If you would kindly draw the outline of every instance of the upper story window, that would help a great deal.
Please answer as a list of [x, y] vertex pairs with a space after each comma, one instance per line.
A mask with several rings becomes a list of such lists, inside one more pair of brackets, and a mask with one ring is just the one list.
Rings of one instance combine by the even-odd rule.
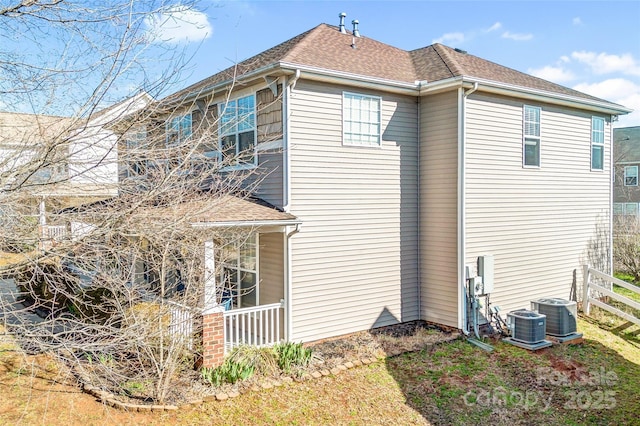
[[127, 170], [127, 177], [145, 176], [147, 173], [147, 164], [145, 156], [145, 145], [147, 138], [146, 128], [141, 128], [128, 132], [126, 135], [126, 148]]
[[540, 145], [541, 141], [540, 132], [541, 107], [526, 106], [525, 104], [523, 112], [523, 165], [525, 166], [540, 167]]
[[379, 97], [343, 92], [343, 145], [368, 146], [381, 146], [381, 98]]
[[169, 119], [166, 123], [166, 146], [172, 146], [177, 145], [184, 142], [190, 138], [192, 134], [192, 118], [191, 113], [187, 113], [187, 114], [175, 116]]
[[591, 170], [603, 170], [604, 166], [604, 119], [600, 117], [592, 117], [591, 136]]
[[225, 164], [232, 165], [256, 165], [256, 122], [255, 97], [252, 93], [252, 95], [229, 101], [219, 105], [219, 127], [220, 147]]
[[638, 166], [625, 166], [624, 169], [624, 186], [638, 186]]

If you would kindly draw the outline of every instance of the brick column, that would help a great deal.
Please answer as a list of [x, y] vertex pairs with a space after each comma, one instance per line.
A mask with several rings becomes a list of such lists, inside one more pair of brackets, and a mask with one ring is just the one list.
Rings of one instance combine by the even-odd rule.
[[202, 323], [202, 366], [207, 368], [216, 367], [222, 363], [224, 356], [224, 328], [223, 311], [220, 307], [216, 307], [203, 312]]

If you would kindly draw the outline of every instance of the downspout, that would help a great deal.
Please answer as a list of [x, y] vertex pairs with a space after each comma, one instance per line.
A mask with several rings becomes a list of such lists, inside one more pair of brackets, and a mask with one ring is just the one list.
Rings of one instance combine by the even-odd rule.
[[474, 82], [473, 87], [467, 91], [462, 87], [458, 89], [458, 207], [458, 269], [459, 281], [458, 285], [459, 309], [458, 319], [460, 327], [465, 335], [469, 335], [467, 312], [467, 307], [466, 292], [467, 284], [465, 267], [466, 261], [466, 178], [465, 174], [466, 162], [466, 98], [478, 89], [478, 83]]
[[300, 224], [298, 223], [293, 231], [287, 233], [284, 244], [285, 244], [286, 262], [284, 273], [285, 289], [284, 299], [285, 315], [285, 340], [290, 341], [293, 332], [292, 315], [292, 278], [292, 269], [291, 256], [292, 252], [291, 245], [291, 237], [300, 231]]
[[285, 125], [283, 129], [283, 157], [283, 210], [288, 213], [290, 209], [291, 189], [290, 166], [291, 155], [290, 157], [290, 145], [289, 141], [290, 135], [290, 100], [291, 92], [294, 88], [300, 76], [300, 69], [296, 69], [294, 77], [289, 81], [287, 83], [284, 95], [283, 118], [285, 121]]
[[609, 242], [609, 269], [608, 274], [612, 276], [613, 274], [613, 206], [614, 184], [613, 184], [615, 173], [614, 150], [615, 146], [614, 142], [613, 121], [618, 117], [612, 115], [610, 119], [610, 173], [609, 182], [610, 186], [609, 199]]
[[[291, 92], [294, 88], [300, 76], [300, 69], [296, 69], [293, 79], [287, 82], [286, 88], [284, 94], [283, 117], [285, 121], [283, 129], [283, 158], [283, 211], [290, 212], [291, 188], [290, 163], [291, 159], [290, 150], [290, 102]], [[292, 254], [291, 243], [290, 238], [301, 230], [299, 222], [292, 232], [287, 233], [285, 240], [285, 263], [284, 278], [285, 292], [284, 296], [285, 314], [285, 340], [290, 341], [293, 329], [292, 318], [292, 264], [291, 260]]]
[[[418, 260], [418, 281], [417, 289], [418, 311], [418, 320], [422, 320], [422, 298], [421, 294], [422, 278], [422, 265], [421, 248], [422, 244], [421, 213], [421, 200], [422, 200], [420, 188], [421, 174], [421, 166], [422, 162], [420, 157], [421, 149], [421, 97], [418, 93], [417, 100], [417, 156], [418, 160], [417, 169], [417, 195], [418, 201], [417, 216], [418, 238], [417, 254]], [[419, 90], [421, 87], [423, 82], [419, 82]]]

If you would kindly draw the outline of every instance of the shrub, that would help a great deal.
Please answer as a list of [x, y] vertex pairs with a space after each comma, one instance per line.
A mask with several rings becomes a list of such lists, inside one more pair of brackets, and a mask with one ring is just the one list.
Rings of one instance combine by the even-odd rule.
[[282, 371], [288, 374], [290, 373], [293, 367], [303, 367], [308, 365], [312, 358], [312, 349], [303, 347], [302, 343], [285, 342], [281, 344], [277, 344], [274, 348], [279, 366]]

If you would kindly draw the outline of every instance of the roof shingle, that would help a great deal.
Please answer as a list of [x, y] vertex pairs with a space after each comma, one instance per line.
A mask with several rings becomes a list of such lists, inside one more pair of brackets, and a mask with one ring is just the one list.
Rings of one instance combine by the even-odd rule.
[[353, 37], [351, 33], [342, 34], [337, 27], [325, 24], [321, 24], [316, 27], [195, 84], [170, 96], [165, 100], [174, 100], [182, 96], [203, 90], [211, 85], [228, 81], [267, 66], [284, 63], [347, 73], [359, 76], [412, 84], [421, 81], [433, 82], [454, 77], [471, 77], [569, 96], [595, 101], [608, 102], [603, 100], [495, 63], [437, 43], [426, 47], [410, 51], [403, 50], [366, 37]]

